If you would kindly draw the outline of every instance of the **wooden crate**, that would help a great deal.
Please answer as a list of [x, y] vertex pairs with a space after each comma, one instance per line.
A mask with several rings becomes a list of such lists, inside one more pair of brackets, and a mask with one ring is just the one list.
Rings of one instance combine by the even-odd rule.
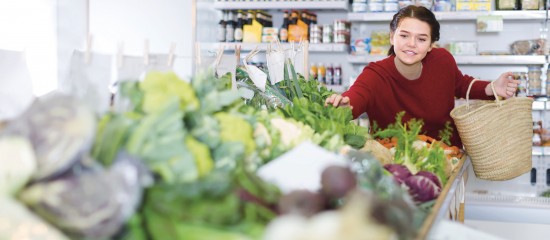
[[422, 240], [427, 238], [432, 230], [440, 221], [445, 219], [455, 221], [464, 222], [464, 199], [465, 187], [467, 180], [467, 170], [471, 163], [469, 158], [465, 153], [454, 172], [452, 172], [450, 177], [445, 186], [444, 186], [440, 195], [437, 199], [431, 212], [425, 220], [416, 239]]

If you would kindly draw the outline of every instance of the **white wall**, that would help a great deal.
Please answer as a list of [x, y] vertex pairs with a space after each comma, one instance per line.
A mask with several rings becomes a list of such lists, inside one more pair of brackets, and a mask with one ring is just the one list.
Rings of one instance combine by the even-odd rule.
[[69, 65], [72, 54], [75, 49], [84, 49], [86, 44], [88, 28], [88, 0], [56, 0], [57, 16], [56, 29], [57, 41], [56, 45], [57, 49], [58, 65], [58, 70], [57, 68], [60, 84], [68, 73], [70, 65]]
[[123, 43], [123, 50], [125, 55], [142, 56], [144, 52], [144, 41], [149, 40], [149, 53], [168, 53], [172, 43], [176, 43], [176, 49], [178, 73], [189, 76], [192, 72], [193, 38], [192, 34], [193, 24], [193, 0], [119, 0], [115, 1], [105, 0], [89, 0], [89, 30], [93, 37], [93, 50], [109, 54], [115, 54], [119, 43]]
[[33, 84], [32, 92], [36, 95], [42, 95], [51, 91], [57, 88], [57, 64], [56, 43], [57, 39], [56, 32], [56, 0], [0, 0], [0, 49], [20, 51], [24, 51], [26, 55], [26, 59]]

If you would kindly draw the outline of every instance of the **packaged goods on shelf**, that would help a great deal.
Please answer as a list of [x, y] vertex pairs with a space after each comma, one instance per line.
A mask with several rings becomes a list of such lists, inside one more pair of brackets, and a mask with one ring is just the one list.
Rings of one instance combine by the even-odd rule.
[[520, 9], [519, 2], [520, 1], [512, 0], [496, 0], [496, 9], [499, 10], [516, 10]]
[[474, 0], [470, 1], [466, 0], [458, 0], [456, 3], [456, 11], [490, 11], [492, 7], [491, 2], [490, 2], [483, 0]]
[[524, 10], [539, 10], [539, 5], [541, 3], [537, 0], [521, 0], [521, 9]]
[[415, 0], [415, 5], [419, 6], [423, 6], [429, 9], [432, 9], [433, 1], [434, 0]]
[[351, 54], [354, 55], [361, 55], [370, 54], [371, 50], [371, 38], [360, 38], [353, 41], [352, 40], [351, 49]]
[[534, 96], [541, 96], [542, 94], [542, 85], [541, 74], [542, 74], [540, 66], [533, 65], [528, 67], [528, 72], [527, 72], [529, 83], [529, 88], [528, 86], [529, 91], [529, 95]]
[[385, 31], [373, 31], [371, 34], [371, 43], [370, 54], [373, 55], [387, 55], [387, 53], [390, 47], [389, 32]]
[[384, 4], [383, 0], [369, 0], [368, 6], [369, 12], [383, 12], [384, 10]]
[[365, 2], [355, 2], [355, 0], [352, 4], [352, 12], [367, 12], [368, 10], [368, 5], [365, 0]]
[[519, 40], [512, 43], [511, 48], [512, 54], [517, 55], [544, 55], [544, 51], [546, 43], [546, 39], [542, 39], [524, 40]]
[[525, 97], [529, 94], [527, 93], [528, 83], [528, 77], [527, 72], [513, 72], [513, 77], [515, 80], [519, 80], [520, 82], [518, 85], [516, 92], [516, 96], [521, 97]]
[[434, 1], [434, 5], [433, 7], [434, 11], [440, 11], [445, 12], [452, 11], [453, 9], [453, 3], [449, 0], [436, 0]]
[[397, 0], [386, 0], [384, 4], [384, 12], [397, 12], [399, 8], [399, 6]]
[[328, 24], [324, 24], [322, 28], [322, 43], [332, 43], [333, 41], [333, 29], [332, 25]]
[[458, 42], [452, 42], [447, 45], [446, 44], [446, 48], [451, 54], [456, 55], [476, 55], [477, 53], [477, 42], [469, 41], [460, 41]]

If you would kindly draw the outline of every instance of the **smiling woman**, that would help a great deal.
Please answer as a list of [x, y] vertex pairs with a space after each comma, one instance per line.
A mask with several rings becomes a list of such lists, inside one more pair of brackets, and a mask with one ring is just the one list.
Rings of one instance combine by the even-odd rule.
[[[453, 56], [444, 49], [434, 47], [434, 43], [439, 40], [440, 32], [440, 26], [433, 13], [425, 7], [411, 5], [401, 9], [394, 15], [390, 25], [390, 42], [392, 46], [386, 59], [370, 63], [363, 71], [348, 91], [341, 95], [333, 95], [326, 99], [326, 104], [337, 106], [351, 106], [355, 118], [366, 112], [372, 125], [376, 124], [383, 129], [394, 122], [396, 115], [401, 112], [406, 112], [401, 121], [405, 123], [414, 118], [424, 120], [422, 133], [439, 140], [439, 132], [445, 129], [446, 123], [450, 123], [454, 131], [451, 137], [451, 145], [463, 147], [455, 126], [449, 113], [454, 108], [455, 98], [465, 98], [468, 86], [474, 78], [461, 72], [458, 68]], [[497, 95], [508, 98], [514, 94], [507, 90], [513, 90], [517, 87], [518, 81], [511, 78], [511, 72], [501, 74], [498, 79], [493, 82]], [[473, 85], [470, 95], [470, 99], [490, 99], [495, 98], [489, 86], [490, 81], [477, 81]]]

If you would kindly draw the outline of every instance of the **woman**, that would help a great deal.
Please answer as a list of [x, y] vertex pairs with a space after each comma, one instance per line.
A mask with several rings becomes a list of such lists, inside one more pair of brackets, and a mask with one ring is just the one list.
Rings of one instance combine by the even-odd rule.
[[[433, 13], [424, 7], [411, 5], [400, 10], [394, 15], [390, 25], [390, 40], [391, 46], [387, 58], [369, 64], [359, 76], [353, 86], [342, 95], [335, 94], [327, 98], [325, 103], [335, 106], [351, 106], [354, 118], [366, 112], [371, 122], [376, 122], [380, 128], [385, 128], [394, 121], [397, 113], [404, 111], [403, 123], [412, 118], [424, 120], [423, 131], [429, 136], [439, 139], [439, 131], [444, 129], [446, 122], [451, 122], [454, 131], [451, 137], [451, 145], [462, 147], [458, 133], [449, 112], [454, 108], [455, 97], [465, 98], [469, 84], [475, 78], [461, 73], [452, 55], [444, 49], [434, 47], [434, 43], [439, 40], [440, 32], [440, 26]], [[512, 80], [512, 72], [506, 72], [493, 82], [497, 95], [508, 98], [514, 95], [519, 80]], [[473, 85], [470, 94], [470, 99], [495, 99], [488, 81], [476, 81]]]

